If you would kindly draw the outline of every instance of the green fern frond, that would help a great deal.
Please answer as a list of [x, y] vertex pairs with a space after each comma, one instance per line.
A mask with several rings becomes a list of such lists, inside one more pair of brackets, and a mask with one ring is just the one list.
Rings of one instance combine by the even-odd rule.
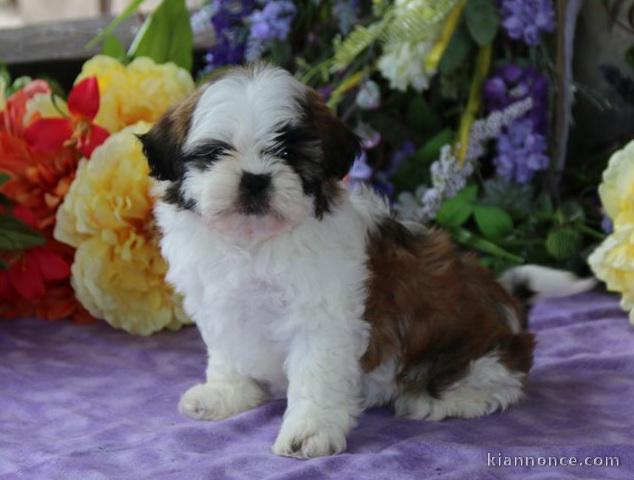
[[384, 19], [368, 26], [359, 26], [352, 32], [348, 36], [343, 42], [340, 41], [335, 43], [334, 48], [335, 49], [333, 67], [334, 71], [342, 70], [348, 67], [353, 60], [366, 49], [380, 38], [388, 24], [386, 16]]
[[[443, 20], [456, 5], [459, 0], [434, 0], [436, 1], [423, 4], [415, 2], [410, 6], [405, 5], [400, 7], [398, 12], [385, 30], [380, 41], [383, 43], [418, 43], [432, 39], [437, 33], [437, 31]], [[403, 12], [403, 8], [408, 9]]]
[[344, 41], [338, 40], [334, 41], [334, 60], [332, 66], [332, 71], [339, 71], [346, 68], [364, 51], [373, 44], [378, 42], [383, 45], [394, 43], [409, 43], [414, 44], [430, 40], [435, 36], [442, 21], [457, 4], [459, 0], [430, 0], [425, 2], [418, 0], [412, 0], [401, 3], [397, 6], [384, 0], [374, 0], [373, 6], [376, 11], [382, 11], [381, 19], [367, 26], [357, 26]]

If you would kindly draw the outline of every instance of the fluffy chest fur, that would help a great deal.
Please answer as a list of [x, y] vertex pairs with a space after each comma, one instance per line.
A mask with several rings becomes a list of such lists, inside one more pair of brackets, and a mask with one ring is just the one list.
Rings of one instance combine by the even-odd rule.
[[267, 384], [277, 393], [286, 388], [286, 377], [283, 364], [293, 339], [299, 331], [329, 329], [328, 322], [339, 322], [344, 317], [349, 324], [346, 328], [358, 330], [358, 352], [360, 357], [366, 347], [368, 326], [362, 319], [368, 278], [366, 239], [377, 212], [370, 212], [372, 204], [378, 205], [377, 200], [367, 193], [345, 198], [334, 214], [322, 219], [305, 222], [286, 234], [255, 245], [239, 245], [209, 228], [196, 214], [161, 201], [156, 204], [156, 215], [160, 228], [164, 233], [161, 244], [163, 254], [170, 264], [167, 280], [184, 296], [184, 306], [199, 328], [211, 354], [220, 346], [240, 372]]

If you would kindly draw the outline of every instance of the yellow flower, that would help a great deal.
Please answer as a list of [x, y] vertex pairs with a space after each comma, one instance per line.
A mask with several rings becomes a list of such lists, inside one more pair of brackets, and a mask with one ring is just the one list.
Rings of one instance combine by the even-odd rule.
[[634, 139], [626, 146], [613, 154], [609, 161], [608, 167], [603, 174], [603, 181], [599, 187], [599, 193], [604, 207], [608, 216], [614, 221], [618, 221], [619, 214], [626, 213], [632, 214], [634, 198]]
[[630, 322], [634, 325], [634, 140], [624, 148], [615, 153], [611, 158], [607, 168], [603, 175], [603, 181], [599, 188], [600, 196], [607, 215], [613, 220], [614, 231], [591, 255], [588, 260], [589, 264], [597, 277], [605, 282], [608, 290], [622, 293], [621, 307], [629, 312]]
[[136, 134], [145, 133], [149, 128], [149, 124], [139, 123], [111, 136], [94, 151], [90, 161], [83, 160], [80, 164], [74, 181], [57, 214], [55, 238], [76, 248], [71, 281], [79, 300], [93, 316], [104, 319], [113, 326], [136, 334], [147, 335], [164, 328], [176, 329], [188, 321], [182, 310], [180, 299], [164, 279], [168, 267], [161, 255], [152, 212], [151, 183], [148, 166]]
[[189, 73], [172, 63], [156, 64], [153, 60], [143, 57], [134, 59], [128, 66], [124, 65], [114, 58], [98, 55], [87, 61], [84, 65], [77, 81], [90, 76], [97, 76], [100, 92], [100, 108], [95, 121], [99, 125], [114, 133], [125, 127], [141, 121], [153, 123], [172, 105], [186, 97], [194, 88], [194, 83]]

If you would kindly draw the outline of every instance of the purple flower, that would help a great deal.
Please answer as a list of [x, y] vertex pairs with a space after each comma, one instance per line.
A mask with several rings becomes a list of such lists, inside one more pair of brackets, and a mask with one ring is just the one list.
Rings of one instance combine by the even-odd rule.
[[548, 167], [549, 159], [546, 154], [547, 144], [545, 137], [541, 134], [534, 131], [532, 123], [529, 118], [515, 120], [499, 137], [497, 144], [497, 153], [493, 161], [498, 175], [510, 181], [522, 184], [528, 183], [538, 171], [544, 170]]
[[322, 97], [324, 101], [327, 101], [334, 90], [334, 87], [330, 85], [326, 85], [318, 88], [318, 92]]
[[405, 160], [410, 157], [416, 153], [416, 148], [414, 143], [410, 140], [406, 140], [398, 149], [393, 152], [388, 166], [384, 171], [387, 176], [392, 176], [398, 169]]
[[246, 49], [246, 35], [244, 23], [245, 18], [252, 12], [256, 5], [255, 0], [213, 0], [212, 5], [213, 14], [211, 18], [211, 22], [214, 28], [215, 38], [215, 43], [205, 58], [207, 65], [204, 71], [210, 71], [219, 66], [243, 63]]
[[254, 11], [250, 16], [250, 36], [252, 40], [257, 40], [261, 42], [269, 42], [275, 40], [286, 40], [289, 34], [292, 21], [296, 13], [296, 8], [292, 1], [286, 0], [274, 0], [266, 2], [263, 9]]
[[348, 181], [349, 187], [353, 190], [361, 187], [369, 182], [373, 174], [373, 168], [367, 164], [367, 155], [364, 149], [360, 154], [356, 157], [352, 166], [348, 174]]
[[361, 144], [362, 148], [366, 150], [370, 150], [378, 146], [382, 139], [381, 134], [377, 131], [373, 129], [370, 125], [364, 123], [360, 123], [355, 130], [355, 132], [361, 140]]
[[520, 40], [529, 45], [536, 45], [539, 41], [542, 32], [552, 32], [555, 27], [555, 15], [552, 0], [500, 0], [500, 7], [502, 19], [502, 24], [508, 36], [515, 40]]
[[507, 64], [497, 69], [492, 77], [485, 82], [483, 92], [488, 113], [504, 109], [512, 104], [530, 97], [532, 101], [532, 108], [528, 115], [533, 122], [536, 132], [545, 133], [547, 126], [548, 102], [548, 80], [546, 76], [541, 74], [531, 67], [523, 68], [513, 64]]
[[254, 61], [260, 58], [267, 47], [269, 47], [273, 41], [283, 41], [287, 39], [291, 29], [291, 24], [296, 12], [296, 8], [293, 2], [288, 0], [275, 0], [266, 2], [262, 9], [254, 11], [249, 17], [250, 28], [246, 54], [247, 61]]

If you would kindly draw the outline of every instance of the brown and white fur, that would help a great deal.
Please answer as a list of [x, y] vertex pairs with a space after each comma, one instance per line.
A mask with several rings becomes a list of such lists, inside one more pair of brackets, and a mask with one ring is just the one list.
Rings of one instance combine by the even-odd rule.
[[[183, 296], [185, 310], [196, 323], [210, 353], [205, 382], [192, 387], [181, 397], [180, 410], [195, 419], [220, 420], [254, 407], [270, 398], [285, 396], [289, 402], [273, 451], [283, 456], [312, 457], [341, 452], [361, 410], [372, 405], [392, 404], [397, 414], [417, 419], [439, 420], [449, 417], [476, 417], [506, 408], [520, 399], [533, 354], [534, 336], [524, 330], [525, 314], [519, 303], [471, 256], [461, 254], [442, 230], [413, 231], [391, 217], [384, 202], [368, 190], [352, 193], [341, 183], [359, 148], [357, 137], [325, 107], [319, 95], [279, 68], [262, 66], [232, 70], [165, 115], [142, 140], [156, 183], [156, 215], [162, 234], [161, 249], [169, 264], [168, 279]], [[573, 283], [567, 294], [582, 289]]]

